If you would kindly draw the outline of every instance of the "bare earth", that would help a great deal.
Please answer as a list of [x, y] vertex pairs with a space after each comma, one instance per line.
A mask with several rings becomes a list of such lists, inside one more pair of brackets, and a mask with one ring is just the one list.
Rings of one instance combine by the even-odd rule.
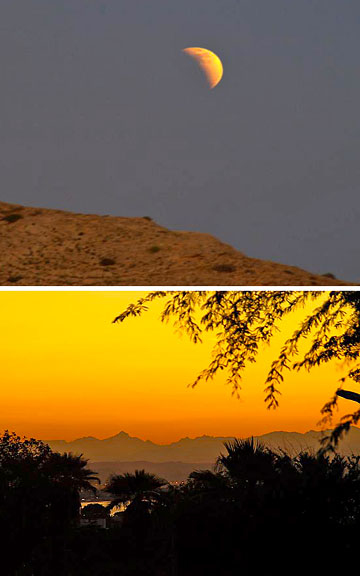
[[0, 285], [53, 285], [144, 286], [149, 285], [182, 286], [210, 286], [214, 285], [239, 286], [288, 286], [292, 285], [309, 286], [346, 285], [351, 284], [326, 276], [316, 275], [298, 268], [248, 257], [210, 235], [192, 232], [171, 231], [146, 218], [130, 218], [77, 214], [56, 210], [33, 208], [0, 202]]

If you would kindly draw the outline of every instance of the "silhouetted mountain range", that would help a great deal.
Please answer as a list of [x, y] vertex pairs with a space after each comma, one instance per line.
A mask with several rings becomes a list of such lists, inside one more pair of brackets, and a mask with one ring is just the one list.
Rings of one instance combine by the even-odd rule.
[[[223, 448], [224, 441], [232, 440], [232, 437], [215, 437], [206, 435], [195, 438], [183, 438], [176, 442], [164, 445], [160, 445], [148, 440], [144, 441], [136, 437], [132, 437], [123, 431], [116, 435], [102, 440], [92, 437], [79, 438], [73, 441], [55, 440], [46, 441], [52, 449], [60, 452], [69, 451], [76, 453], [81, 453], [92, 462], [124, 462], [129, 463], [138, 461], [157, 463], [194, 463], [201, 464], [214, 462]], [[306, 449], [316, 451], [319, 447], [319, 441], [324, 433], [312, 430], [305, 433], [291, 432], [273, 432], [256, 437], [260, 442], [273, 449], [282, 449], [293, 454]], [[360, 428], [353, 427], [339, 445], [339, 451], [343, 454], [360, 454]]]

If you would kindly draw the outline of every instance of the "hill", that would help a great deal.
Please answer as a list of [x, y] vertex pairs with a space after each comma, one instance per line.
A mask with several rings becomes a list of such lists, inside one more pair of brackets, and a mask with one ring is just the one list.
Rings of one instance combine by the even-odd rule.
[[308, 286], [344, 285], [350, 284], [331, 277], [313, 274], [299, 268], [248, 257], [210, 235], [194, 232], [172, 231], [160, 226], [147, 217], [135, 218], [69, 213], [63, 211], [28, 207], [0, 202], [0, 248], [1, 254], [0, 285], [119, 285], [134, 286], [157, 285], [171, 286], [192, 285], [261, 286], [270, 285], [287, 286], [291, 285]]

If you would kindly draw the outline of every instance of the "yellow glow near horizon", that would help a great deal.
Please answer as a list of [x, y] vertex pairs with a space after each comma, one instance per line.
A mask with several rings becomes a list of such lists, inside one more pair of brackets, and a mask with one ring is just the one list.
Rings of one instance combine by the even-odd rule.
[[[0, 293], [1, 310], [0, 325], [1, 333], [2, 399], [0, 407], [1, 429], [7, 428], [18, 433], [43, 439], [69, 439], [90, 435], [103, 438], [124, 430], [132, 435], [162, 443], [174, 441], [181, 437], [202, 435], [241, 436], [256, 435], [275, 430], [304, 431], [315, 427], [320, 417], [320, 408], [335, 390], [342, 371], [335, 365], [327, 365], [311, 372], [289, 373], [283, 385], [279, 410], [268, 411], [264, 403], [264, 380], [271, 361], [304, 312], [299, 312], [287, 320], [271, 346], [261, 352], [258, 362], [245, 371], [241, 401], [234, 398], [221, 376], [194, 389], [187, 387], [209, 360], [214, 336], [206, 336], [203, 344], [194, 345], [186, 337], [175, 333], [172, 324], [162, 324], [158, 319], [164, 302], [156, 302], [142, 318], [132, 318], [121, 324], [112, 324], [113, 318], [144, 293], [136, 292], [9, 292]], [[342, 405], [347, 413], [352, 410], [345, 399]]]
[[209, 85], [210, 89], [213, 89], [220, 81], [223, 75], [223, 66], [221, 61], [219, 57], [213, 52], [209, 50], [203, 48], [197, 47], [190, 47], [183, 49], [183, 53], [184, 52], [194, 59], [202, 70], [205, 75]]

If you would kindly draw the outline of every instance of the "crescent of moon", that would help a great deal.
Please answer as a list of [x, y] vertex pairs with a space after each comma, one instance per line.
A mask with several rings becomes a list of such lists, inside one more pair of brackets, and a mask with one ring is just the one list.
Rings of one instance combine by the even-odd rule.
[[189, 47], [182, 50], [195, 60], [202, 70], [205, 75], [210, 88], [213, 89], [220, 81], [223, 75], [223, 66], [221, 61], [219, 57], [213, 52], [209, 50], [203, 48], [197, 47]]

